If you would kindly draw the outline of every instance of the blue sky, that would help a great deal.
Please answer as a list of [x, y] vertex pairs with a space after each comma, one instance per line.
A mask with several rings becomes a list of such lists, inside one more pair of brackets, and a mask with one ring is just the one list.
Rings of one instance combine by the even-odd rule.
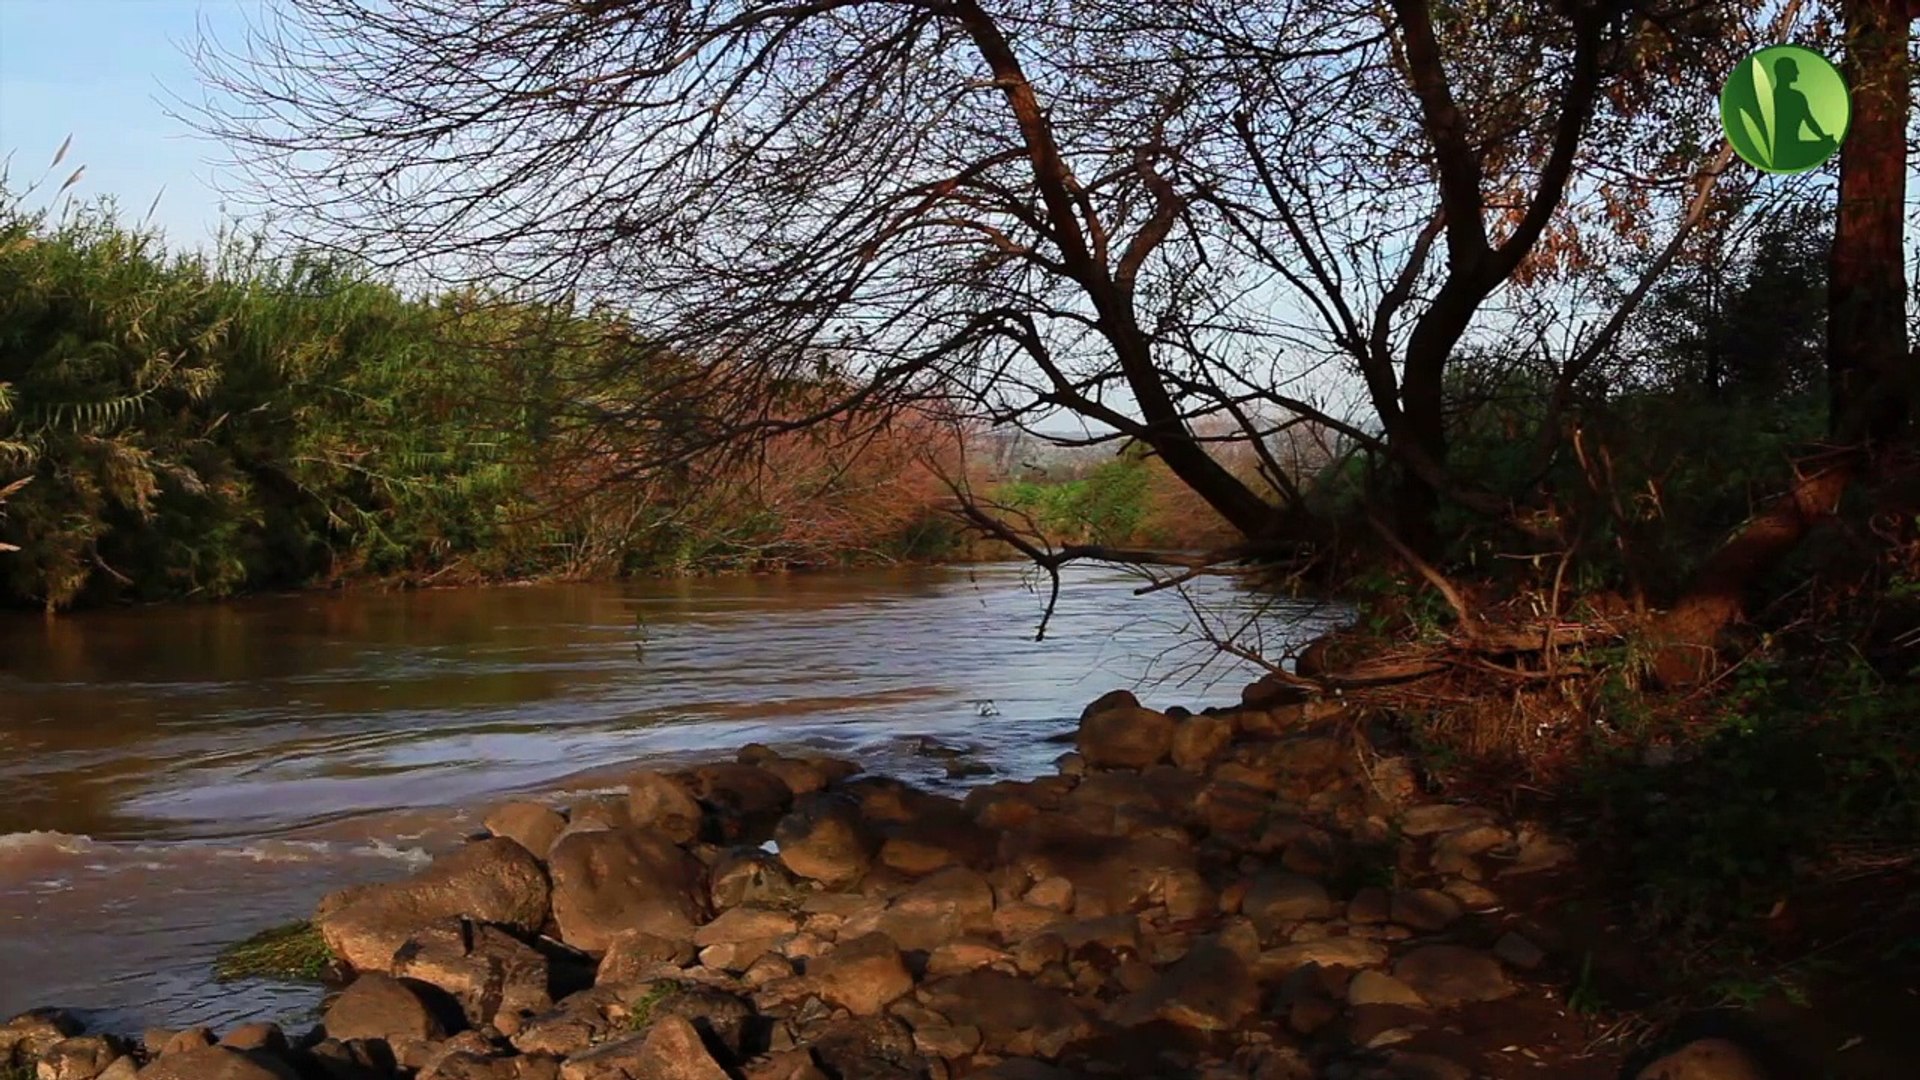
[[219, 193], [210, 185], [221, 150], [166, 113], [172, 96], [198, 102], [201, 92], [188, 49], [207, 25], [224, 41], [234, 41], [263, 9], [262, 0], [0, 0], [0, 157], [9, 157], [9, 187], [15, 190], [43, 177], [59, 144], [71, 133], [73, 146], [34, 202], [40, 205], [74, 168], [85, 165], [85, 175], [71, 192], [83, 200], [112, 195], [129, 218], [142, 216], [159, 195], [152, 221], [178, 246], [196, 246], [212, 240], [222, 216]]

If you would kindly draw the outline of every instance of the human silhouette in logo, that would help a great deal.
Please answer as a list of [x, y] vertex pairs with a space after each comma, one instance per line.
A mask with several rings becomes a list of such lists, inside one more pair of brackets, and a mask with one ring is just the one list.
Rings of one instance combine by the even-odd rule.
[[[1834, 137], [1823, 131], [1813, 116], [1805, 95], [1791, 85], [1799, 78], [1798, 66], [1791, 57], [1783, 57], [1775, 63], [1773, 80], [1774, 114], [1776, 129], [1774, 159], [1779, 167], [1793, 169], [1815, 164], [1831, 153], [1835, 143]], [[1815, 136], [1816, 140], [1802, 139], [1802, 125]]]

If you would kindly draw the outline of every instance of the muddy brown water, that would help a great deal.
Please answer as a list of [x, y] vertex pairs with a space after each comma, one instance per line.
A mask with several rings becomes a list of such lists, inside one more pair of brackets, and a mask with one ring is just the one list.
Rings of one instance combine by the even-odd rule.
[[[40, 1004], [74, 1008], [109, 1029], [310, 1018], [320, 998], [315, 988], [251, 980], [219, 985], [210, 968], [222, 945], [308, 913], [320, 894], [346, 883], [401, 876], [474, 830], [487, 804], [521, 792], [556, 797], [609, 787], [631, 763], [722, 756], [751, 741], [851, 756], [872, 770], [939, 787], [1046, 771], [1086, 701], [1115, 686], [1134, 686], [1154, 705], [1230, 701], [1253, 669], [1195, 643], [1196, 617], [1217, 628], [1249, 623], [1272, 652], [1322, 631], [1341, 614], [1330, 606], [1259, 600], [1217, 582], [1200, 589], [1197, 610], [1172, 592], [1133, 596], [1138, 580], [1110, 570], [1072, 572], [1045, 641], [1032, 640], [1042, 603], [1021, 567], [989, 566], [680, 581], [265, 597], [209, 606], [168, 606], [59, 617], [0, 616], [0, 1017]], [[924, 737], [964, 751], [985, 777], [949, 779], [949, 759], [920, 745]]]

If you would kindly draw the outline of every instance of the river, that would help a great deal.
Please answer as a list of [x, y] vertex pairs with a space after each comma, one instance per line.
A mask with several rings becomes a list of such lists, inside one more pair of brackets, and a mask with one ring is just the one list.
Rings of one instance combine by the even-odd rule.
[[[1196, 641], [1196, 610], [1214, 627], [1252, 625], [1270, 653], [1317, 633], [1338, 616], [1329, 607], [1255, 599], [1219, 581], [1202, 583], [1190, 603], [1172, 590], [1134, 596], [1139, 580], [1113, 570], [1072, 570], [1044, 642], [1032, 640], [1043, 602], [1020, 566], [1001, 565], [579, 585], [294, 595], [68, 615], [0, 617], [0, 1018], [36, 1005], [63, 1005], [110, 1029], [311, 1019], [319, 999], [314, 987], [212, 980], [211, 963], [223, 944], [307, 914], [322, 893], [350, 882], [402, 876], [475, 829], [488, 804], [520, 793], [555, 799], [613, 787], [634, 764], [726, 755], [751, 740], [851, 757], [871, 770], [942, 788], [1046, 771], [1086, 701], [1113, 687], [1133, 687], [1151, 704], [1197, 706], [1231, 699], [1255, 670]], [[923, 738], [963, 752], [975, 776], [957, 780]]]

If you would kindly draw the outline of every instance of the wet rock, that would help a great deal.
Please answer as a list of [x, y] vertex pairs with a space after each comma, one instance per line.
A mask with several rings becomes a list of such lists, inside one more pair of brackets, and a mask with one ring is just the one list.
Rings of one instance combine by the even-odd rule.
[[1326, 889], [1319, 881], [1291, 872], [1269, 870], [1255, 877], [1241, 902], [1241, 913], [1248, 917], [1265, 938], [1272, 938], [1283, 925], [1303, 920], [1328, 918], [1333, 912], [1333, 905]]
[[1356, 1007], [1376, 1005], [1424, 1007], [1426, 1002], [1417, 991], [1400, 980], [1382, 972], [1371, 970], [1362, 970], [1354, 975], [1347, 988], [1347, 1002]]
[[686, 844], [700, 837], [705, 814], [700, 804], [679, 779], [655, 771], [643, 771], [629, 777], [627, 788], [629, 814], [633, 827], [654, 831], [676, 844]]
[[1443, 892], [1432, 889], [1399, 890], [1392, 895], [1389, 918], [1394, 922], [1418, 931], [1433, 932], [1444, 930], [1462, 916], [1462, 907], [1457, 900]]
[[495, 927], [456, 919], [444, 920], [415, 934], [395, 954], [391, 972], [397, 977], [419, 981], [439, 988], [454, 1000], [468, 1025], [475, 1027], [492, 1024], [507, 1035], [515, 1032], [524, 1018], [547, 1011], [553, 1004], [548, 992], [550, 973], [547, 959], [533, 948]]
[[1083, 723], [1092, 716], [1105, 711], [1129, 708], [1138, 708], [1142, 705], [1131, 691], [1124, 689], [1117, 689], [1104, 693], [1084, 707], [1079, 719]]
[[328, 1036], [340, 1040], [363, 1039], [384, 1039], [390, 1042], [406, 1039], [439, 1040], [447, 1035], [447, 1027], [439, 1010], [430, 1004], [424, 984], [401, 980], [380, 972], [368, 972], [355, 979], [327, 1008], [323, 1021]]
[[1065, 994], [1004, 973], [984, 970], [926, 984], [924, 999], [926, 1006], [957, 1024], [970, 1025], [981, 1031], [983, 1048], [996, 1053], [1054, 1058], [1067, 1046], [1094, 1033], [1093, 1025]]
[[118, 1040], [101, 1035], [68, 1037], [53, 1044], [40, 1054], [34, 1080], [95, 1080], [106, 1068], [123, 1055], [124, 1049]]
[[832, 951], [810, 962], [806, 977], [809, 983], [821, 996], [858, 1016], [871, 1016], [879, 1013], [890, 1003], [913, 989], [913, 980], [906, 967], [899, 948], [893, 940], [884, 934], [872, 933], [843, 943]]
[[560, 1067], [560, 1080], [729, 1080], [726, 1070], [712, 1057], [693, 1024], [681, 1017], [666, 1017], [654, 1023], [644, 1034], [609, 1043], [570, 1058]]
[[18, 1015], [0, 1027], [0, 1065], [30, 1065], [53, 1046], [66, 1039], [80, 1035], [84, 1028], [77, 1019], [61, 1009], [42, 1008]]
[[852, 802], [836, 795], [814, 795], [801, 800], [794, 810], [779, 821], [774, 834], [782, 864], [795, 875], [817, 881], [830, 888], [844, 888], [857, 882], [870, 868], [879, 840]]
[[1235, 731], [1232, 721], [1223, 717], [1202, 715], [1189, 717], [1177, 722], [1174, 729], [1170, 750], [1172, 762], [1180, 768], [1197, 772], [1203, 771], [1224, 756], [1233, 739]]
[[553, 917], [565, 942], [592, 955], [603, 954], [618, 931], [638, 929], [669, 938], [691, 937], [693, 926], [705, 918], [707, 892], [703, 866], [694, 858], [660, 835], [636, 829], [617, 829], [568, 835], [555, 845], [550, 860]]
[[494, 808], [484, 819], [484, 826], [493, 836], [514, 840], [537, 857], [544, 858], [554, 843], [565, 830], [568, 824], [566, 818], [557, 811], [543, 804], [527, 801], [511, 801]]
[[762, 767], [736, 763], [715, 763], [697, 767], [684, 774], [692, 793], [710, 812], [708, 819], [712, 839], [721, 842], [758, 844], [768, 838], [775, 824], [794, 802], [794, 793], [780, 777]]
[[1636, 1080], [1768, 1080], [1768, 1076], [1750, 1054], [1731, 1040], [1714, 1038], [1693, 1041], [1649, 1064], [1636, 1075]]
[[1259, 1006], [1259, 989], [1245, 960], [1234, 950], [1215, 941], [1203, 941], [1138, 992], [1120, 1001], [1108, 1014], [1111, 1021], [1132, 1028], [1158, 1019], [1201, 1031], [1219, 1031], [1233, 1028]]
[[1091, 768], [1145, 768], [1166, 759], [1172, 749], [1174, 722], [1162, 713], [1136, 706], [1121, 705], [1100, 710], [1084, 717], [1078, 729], [1076, 748]]
[[313, 920], [331, 951], [358, 971], [387, 971], [395, 953], [417, 930], [446, 918], [465, 917], [475, 921], [500, 924], [524, 933], [536, 933], [548, 918], [551, 891], [547, 873], [533, 854], [516, 841], [498, 837], [472, 843], [441, 857], [417, 875], [396, 883], [355, 886], [332, 893], [321, 901]]
[[1511, 995], [1515, 990], [1498, 961], [1487, 953], [1457, 945], [1429, 945], [1412, 950], [1393, 964], [1393, 975], [1411, 987], [1429, 1002], [1443, 1007], [1472, 1002], [1497, 1000]]
[[300, 1080], [292, 1066], [271, 1055], [214, 1046], [198, 1048], [162, 1056], [136, 1073], [139, 1080]]

